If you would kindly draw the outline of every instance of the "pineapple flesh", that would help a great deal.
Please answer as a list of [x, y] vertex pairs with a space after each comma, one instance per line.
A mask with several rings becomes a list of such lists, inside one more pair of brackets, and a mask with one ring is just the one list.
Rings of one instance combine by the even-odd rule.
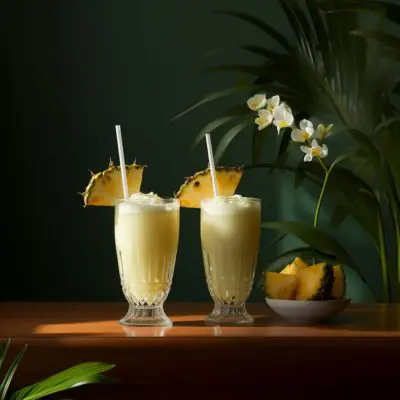
[[346, 276], [343, 267], [339, 264], [332, 267], [324, 263], [309, 265], [300, 257], [296, 257], [293, 261], [284, 268], [280, 273], [272, 272], [264, 272], [264, 290], [266, 297], [273, 299], [307, 301], [319, 301], [340, 299], [344, 298], [346, 290]]
[[264, 289], [265, 295], [269, 298], [274, 299], [287, 300], [291, 300], [295, 299], [296, 293], [297, 277], [293, 275], [286, 274], [282, 274], [275, 272], [266, 272], [264, 275]]
[[296, 300], [326, 300], [330, 297], [332, 290], [334, 278], [333, 272], [333, 268], [325, 263], [318, 263], [320, 264], [315, 264], [303, 270], [297, 275], [298, 279], [297, 286]]
[[[211, 173], [209, 169], [207, 169], [196, 173], [196, 174], [191, 177], [187, 178], [184, 184], [180, 188], [175, 197], [180, 200], [181, 207], [190, 208], [200, 208], [200, 202], [204, 199], [213, 197], [213, 191]], [[242, 177], [243, 173], [243, 168], [239, 167], [217, 167], [216, 172], [218, 191], [219, 196], [230, 196], [234, 195]]]
[[309, 266], [306, 262], [303, 261], [300, 257], [296, 257], [293, 262], [287, 265], [281, 272], [281, 274], [296, 275]]
[[[82, 194], [84, 202], [84, 206], [115, 206], [117, 200], [123, 198], [123, 190], [122, 185], [121, 170], [120, 166], [115, 166], [111, 160], [109, 166], [106, 170], [92, 175], [91, 180]], [[126, 165], [126, 170], [129, 196], [140, 191], [144, 166], [134, 163], [130, 165]]]
[[335, 299], [340, 299], [344, 298], [346, 291], [346, 276], [343, 268], [340, 264], [338, 265], [333, 266], [334, 279], [332, 293], [332, 297]]

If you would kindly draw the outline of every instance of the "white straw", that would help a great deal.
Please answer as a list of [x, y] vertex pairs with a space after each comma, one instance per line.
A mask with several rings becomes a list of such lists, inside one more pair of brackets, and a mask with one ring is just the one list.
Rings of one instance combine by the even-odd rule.
[[209, 166], [211, 174], [212, 184], [213, 188], [214, 196], [218, 196], [218, 192], [216, 174], [212, 147], [211, 138], [209, 133], [205, 134], [206, 139], [207, 149], [209, 161]]
[[116, 125], [115, 127], [116, 131], [117, 141], [119, 156], [122, 181], [123, 194], [125, 199], [128, 199], [129, 197], [128, 189], [126, 172], [124, 156], [123, 145], [122, 140], [121, 129], [120, 125]]

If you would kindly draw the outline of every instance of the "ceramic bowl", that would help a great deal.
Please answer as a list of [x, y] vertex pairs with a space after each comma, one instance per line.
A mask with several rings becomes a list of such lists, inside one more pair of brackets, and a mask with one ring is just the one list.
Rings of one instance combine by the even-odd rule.
[[350, 299], [329, 300], [323, 301], [308, 301], [288, 300], [266, 299], [267, 305], [278, 315], [294, 322], [307, 323], [317, 323], [326, 321], [339, 314], [348, 306], [351, 301]]

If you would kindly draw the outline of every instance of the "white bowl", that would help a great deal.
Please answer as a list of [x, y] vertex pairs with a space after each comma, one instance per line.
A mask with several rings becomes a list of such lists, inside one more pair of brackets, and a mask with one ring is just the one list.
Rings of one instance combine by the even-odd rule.
[[306, 323], [313, 323], [325, 321], [341, 313], [348, 305], [352, 301], [349, 299], [329, 300], [323, 301], [310, 301], [288, 300], [282, 300], [265, 298], [267, 305], [277, 314], [285, 318], [295, 322]]

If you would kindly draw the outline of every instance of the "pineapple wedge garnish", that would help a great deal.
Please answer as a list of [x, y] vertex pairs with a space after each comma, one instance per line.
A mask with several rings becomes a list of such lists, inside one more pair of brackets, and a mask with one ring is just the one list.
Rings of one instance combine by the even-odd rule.
[[[191, 177], [187, 178], [184, 184], [180, 188], [175, 197], [180, 200], [181, 207], [190, 208], [200, 208], [200, 202], [204, 199], [213, 197], [213, 191], [211, 173], [209, 169], [207, 169], [196, 173], [196, 174]], [[217, 167], [216, 172], [218, 191], [219, 196], [230, 196], [234, 195], [243, 174], [243, 168], [239, 167]]]
[[[111, 160], [109, 166], [106, 170], [92, 175], [91, 180], [82, 194], [84, 201], [84, 206], [114, 206], [117, 199], [123, 198], [123, 194], [121, 172], [120, 166], [115, 166]], [[130, 165], [126, 165], [127, 180], [128, 186], [128, 193], [131, 195], [140, 191], [144, 166], [134, 163]]]

